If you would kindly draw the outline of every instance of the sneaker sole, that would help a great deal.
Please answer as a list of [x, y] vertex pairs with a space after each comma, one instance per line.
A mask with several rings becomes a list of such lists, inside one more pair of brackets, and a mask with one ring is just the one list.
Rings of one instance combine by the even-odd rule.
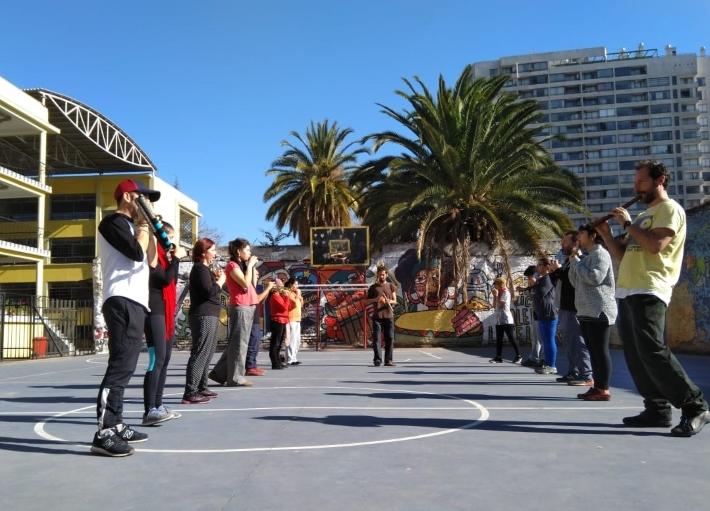
[[181, 404], [192, 405], [206, 404], [210, 402], [209, 398], [204, 401], [195, 402], [193, 401], [183, 400], [182, 399]]
[[142, 443], [147, 441], [148, 439], [149, 438], [145, 438], [143, 439], [139, 439], [135, 440], [131, 439], [132, 440], [128, 440], [122, 439], [125, 441], [123, 442], [132, 443]]
[[172, 418], [174, 418], [169, 415], [168, 416], [161, 419], [158, 419], [150, 421], [142, 421], [141, 426], [151, 426], [164, 422]]
[[111, 457], [125, 457], [133, 454], [135, 449], [131, 448], [129, 452], [123, 453], [113, 453], [102, 448], [96, 446], [92, 446], [90, 450], [91, 453], [104, 456]]

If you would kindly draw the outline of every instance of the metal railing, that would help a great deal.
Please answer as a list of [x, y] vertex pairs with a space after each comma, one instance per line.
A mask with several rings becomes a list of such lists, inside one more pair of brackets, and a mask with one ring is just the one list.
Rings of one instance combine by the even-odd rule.
[[93, 322], [92, 312], [93, 301], [62, 300], [24, 295], [0, 294], [0, 359], [23, 359], [90, 354], [94, 353]]

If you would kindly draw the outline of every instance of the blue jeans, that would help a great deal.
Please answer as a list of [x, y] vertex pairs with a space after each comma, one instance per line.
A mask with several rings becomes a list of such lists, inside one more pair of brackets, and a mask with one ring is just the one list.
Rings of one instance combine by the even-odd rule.
[[547, 320], [538, 320], [538, 325], [544, 352], [545, 364], [550, 367], [556, 367], [556, 363], [557, 349], [555, 336], [558, 322], [558, 318]]
[[592, 378], [592, 372], [590, 358], [590, 354], [582, 335], [580, 324], [576, 316], [576, 312], [564, 310], [560, 310], [558, 327], [562, 338], [566, 346], [566, 352], [568, 363], [567, 375], [574, 374], [578, 374], [580, 378], [587, 379]]

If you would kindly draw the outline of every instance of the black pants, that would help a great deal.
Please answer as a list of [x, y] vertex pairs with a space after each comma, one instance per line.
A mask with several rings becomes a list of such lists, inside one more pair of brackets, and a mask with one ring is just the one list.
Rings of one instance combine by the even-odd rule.
[[122, 415], [124, 390], [135, 370], [138, 358], [143, 342], [143, 335], [147, 311], [142, 305], [123, 297], [112, 297], [104, 302], [102, 309], [108, 332], [109, 359], [107, 368], [99, 389], [97, 400], [97, 414], [99, 430], [110, 428], [123, 423]]
[[159, 408], [162, 404], [162, 399], [166, 378], [168, 364], [171, 356], [172, 346], [172, 339], [166, 339], [165, 326], [165, 315], [150, 314], [146, 321], [145, 333], [149, 354], [149, 363], [147, 371], [144, 378], [144, 408], [146, 413], [152, 408]]
[[394, 326], [394, 322], [392, 318], [376, 318], [372, 317], [372, 343], [374, 354], [374, 364], [379, 365], [382, 361], [380, 342], [380, 334], [384, 337], [385, 350], [384, 357], [384, 363], [392, 363], [393, 357]]
[[602, 313], [603, 317], [599, 318], [583, 317], [578, 317], [583, 338], [589, 352], [594, 382], [594, 386], [599, 389], [608, 390], [609, 388], [612, 365], [611, 357], [609, 349], [610, 335], [610, 328], [607, 317]]
[[665, 324], [666, 304], [654, 295], [633, 295], [619, 301], [619, 312], [618, 329], [623, 345], [626, 362], [638, 391], [644, 399], [644, 406], [648, 412], [670, 418], [671, 412], [670, 405], [682, 409], [685, 416], [694, 416], [709, 408], [701, 391], [689, 378], [677, 359], [671, 352], [664, 338]]
[[503, 339], [505, 334], [510, 342], [515, 352], [515, 358], [519, 357], [519, 349], [514, 336], [514, 324], [506, 324], [504, 325], [496, 325], [496, 358], [502, 358]]
[[271, 336], [269, 348], [269, 354], [272, 366], [272, 368], [276, 368], [282, 365], [280, 354], [286, 333], [286, 329], [288, 325], [271, 321], [270, 324]]

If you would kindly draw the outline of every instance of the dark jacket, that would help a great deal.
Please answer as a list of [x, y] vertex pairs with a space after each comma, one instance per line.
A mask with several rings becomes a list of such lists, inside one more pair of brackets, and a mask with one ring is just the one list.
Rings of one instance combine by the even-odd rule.
[[557, 315], [555, 308], [555, 288], [549, 274], [538, 279], [534, 287], [533, 302], [536, 319], [542, 321], [555, 319]]

